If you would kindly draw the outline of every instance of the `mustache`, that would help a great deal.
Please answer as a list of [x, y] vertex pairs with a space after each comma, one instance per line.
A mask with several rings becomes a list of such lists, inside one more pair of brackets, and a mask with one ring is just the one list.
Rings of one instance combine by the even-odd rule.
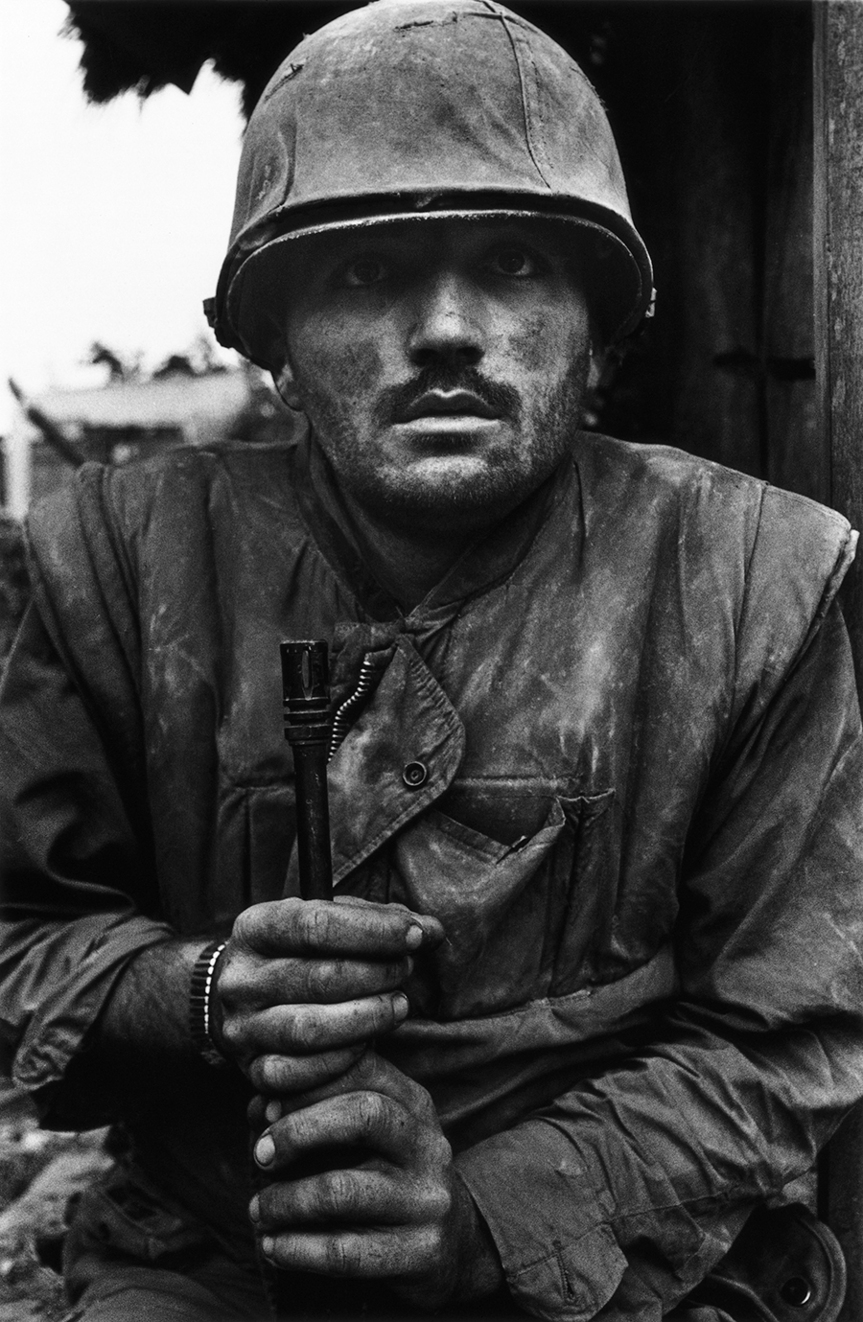
[[423, 369], [410, 381], [383, 389], [374, 407], [374, 421], [382, 427], [401, 420], [406, 412], [425, 394], [433, 390], [450, 392], [466, 390], [475, 395], [499, 415], [508, 417], [517, 422], [521, 414], [521, 402], [517, 391], [509, 385], [491, 380], [475, 368], [469, 366], [455, 367], [443, 365], [434, 365]]

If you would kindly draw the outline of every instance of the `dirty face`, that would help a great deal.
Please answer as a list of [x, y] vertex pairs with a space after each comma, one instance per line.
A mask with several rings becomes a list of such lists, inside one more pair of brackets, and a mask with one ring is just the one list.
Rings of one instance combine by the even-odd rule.
[[505, 514], [542, 483], [561, 460], [578, 425], [590, 357], [588, 309], [573, 260], [571, 240], [552, 223], [459, 218], [380, 224], [301, 239], [288, 245], [290, 305], [285, 332], [287, 363], [279, 379], [284, 396], [308, 415], [316, 441], [328, 457], [344, 494], [362, 510], [409, 530], [481, 527]]

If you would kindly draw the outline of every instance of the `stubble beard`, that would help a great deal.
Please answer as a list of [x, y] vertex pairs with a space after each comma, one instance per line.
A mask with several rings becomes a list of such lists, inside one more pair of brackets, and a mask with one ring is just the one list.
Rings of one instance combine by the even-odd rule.
[[[486, 464], [468, 476], [439, 470], [432, 477], [403, 470], [391, 473], [368, 464], [368, 448], [357, 435], [349, 407], [310, 384], [303, 389], [304, 407], [311, 423], [312, 437], [327, 457], [343, 494], [378, 518], [408, 531], [421, 523], [442, 520], [464, 525], [489, 523], [489, 516], [503, 517], [534, 492], [563, 461], [581, 424], [590, 357], [586, 351], [567, 375], [556, 384], [527, 420], [516, 395], [512, 425], [521, 431], [522, 443], [518, 449], [488, 455]], [[428, 435], [429, 452], [446, 453], [438, 435]]]

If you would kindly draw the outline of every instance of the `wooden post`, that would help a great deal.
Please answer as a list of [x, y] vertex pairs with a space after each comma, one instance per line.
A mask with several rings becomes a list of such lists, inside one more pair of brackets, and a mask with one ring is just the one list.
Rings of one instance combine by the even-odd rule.
[[[827, 442], [830, 502], [863, 530], [863, 7], [858, 0], [814, 0], [814, 241], [816, 368], [819, 416]], [[859, 1322], [863, 1315], [863, 1110], [859, 1105], [828, 1146], [822, 1165], [822, 1211], [843, 1246], [849, 1270], [849, 1287], [840, 1322]], [[855, 657], [859, 691], [863, 689], [863, 556], [859, 556], [843, 588], [843, 603]]]
[[[815, 186], [814, 190], [816, 367], [820, 419], [828, 442], [831, 503], [845, 514], [856, 528], [863, 529], [863, 7], [858, 0], [815, 0], [814, 102]], [[859, 557], [850, 574], [844, 602], [860, 682], [863, 677], [863, 557]]]

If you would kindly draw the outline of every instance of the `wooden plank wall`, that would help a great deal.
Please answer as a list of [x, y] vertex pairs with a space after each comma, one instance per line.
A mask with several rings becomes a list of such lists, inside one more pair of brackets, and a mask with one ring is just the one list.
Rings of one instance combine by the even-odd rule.
[[[843, 512], [859, 530], [863, 527], [863, 6], [843, 0], [816, 0], [814, 57], [815, 135], [815, 309], [819, 424], [826, 440], [830, 503]], [[822, 1198], [824, 1215], [842, 1242], [849, 1268], [849, 1287], [841, 1322], [859, 1322], [863, 1315], [863, 1111], [859, 1106], [830, 1143], [823, 1164]], [[855, 655], [859, 690], [863, 679], [863, 562], [858, 556], [843, 589], [843, 604]]]
[[[863, 6], [853, 0], [816, 0], [815, 84], [816, 166], [815, 247], [816, 293], [815, 304], [818, 350], [818, 420], [827, 438], [831, 503], [844, 512], [858, 528], [863, 527]], [[863, 559], [859, 558], [850, 575], [844, 602], [858, 667], [858, 684], [863, 678]]]
[[815, 382], [815, 330], [813, 308], [813, 100], [811, 15], [807, 13], [783, 14], [783, 5], [775, 5], [766, 52], [768, 75], [768, 111], [764, 213], [764, 247], [761, 328], [764, 369], [763, 433], [764, 476], [774, 483], [826, 503], [830, 499], [828, 449], [818, 415]]
[[625, 357], [606, 398], [599, 426], [630, 439], [666, 442], [825, 501], [830, 493], [822, 437], [816, 420], [812, 288], [812, 12], [808, 2], [713, 3], [709, 0], [603, 4], [522, 5], [524, 13], [546, 27], [557, 14], [555, 35], [565, 42], [588, 71], [608, 107], [627, 174], [634, 216], [654, 256], [658, 294], [656, 319]]

